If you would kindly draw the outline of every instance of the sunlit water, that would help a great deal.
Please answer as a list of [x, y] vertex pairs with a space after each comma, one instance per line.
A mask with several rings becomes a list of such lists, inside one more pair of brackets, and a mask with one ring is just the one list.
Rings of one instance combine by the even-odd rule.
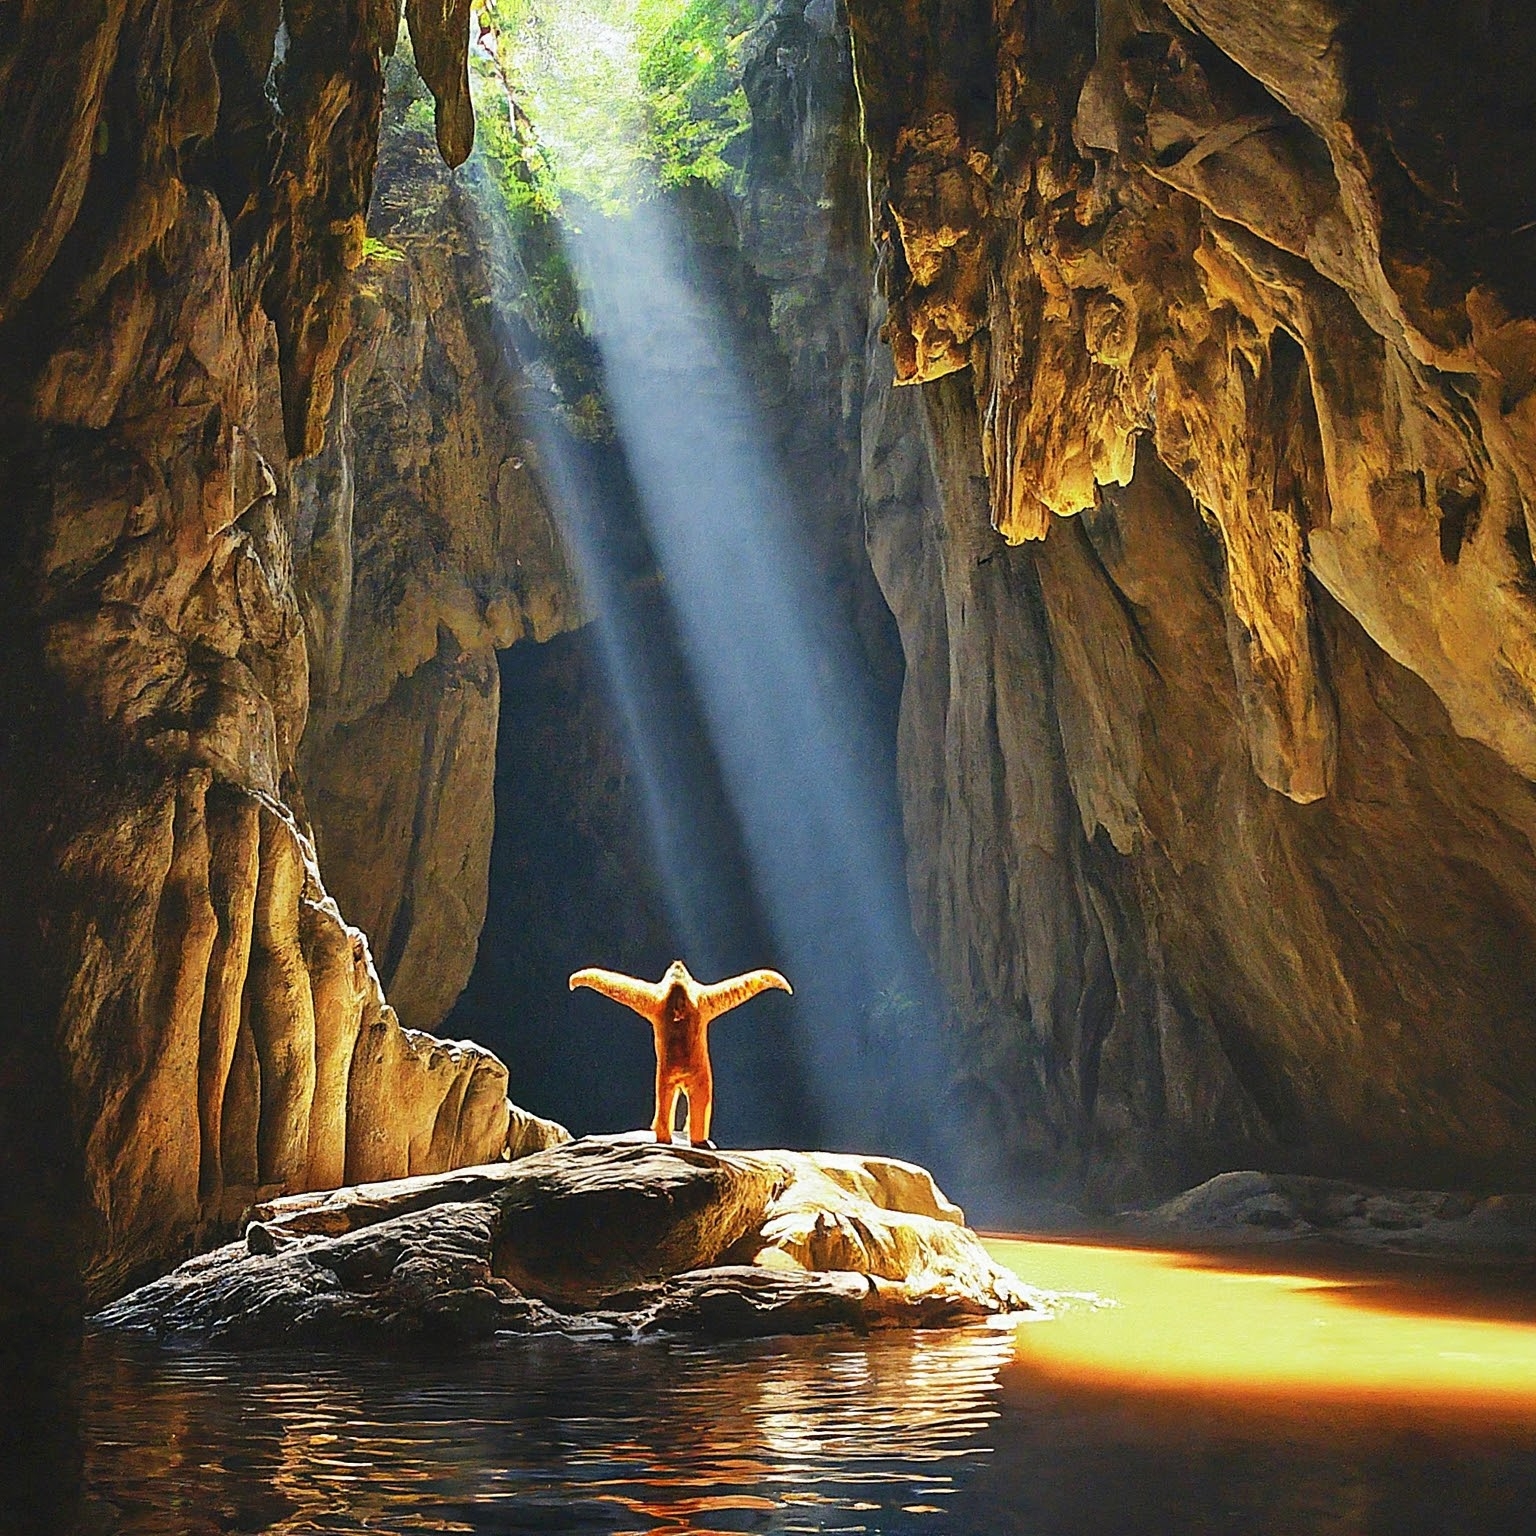
[[996, 1252], [1031, 1279], [1066, 1294], [1052, 1317], [1001, 1328], [700, 1345], [674, 1340], [621, 1345], [555, 1338], [503, 1341], [454, 1360], [366, 1360], [336, 1356], [178, 1357], [100, 1337], [90, 1340], [86, 1384], [89, 1485], [99, 1525], [124, 1532], [694, 1532], [1257, 1533], [1536, 1532], [1536, 1302], [1528, 1292], [1405, 1281], [1213, 1267], [1196, 1259], [1058, 1244], [997, 1243]]

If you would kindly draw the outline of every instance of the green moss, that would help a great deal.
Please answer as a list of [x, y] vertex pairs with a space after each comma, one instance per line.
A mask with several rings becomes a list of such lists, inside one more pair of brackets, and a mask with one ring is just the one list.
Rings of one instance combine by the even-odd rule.
[[581, 314], [579, 289], [566, 254], [562, 222], [563, 198], [547, 149], [534, 131], [532, 122], [510, 100], [503, 70], [483, 57], [476, 58], [471, 80], [477, 115], [476, 145], [467, 170], [481, 202], [498, 204], [506, 246], [489, 300], [510, 325], [527, 362], [536, 360], [550, 372], [559, 404], [558, 412], [574, 436], [593, 442], [611, 437], [613, 427], [603, 404], [600, 361]]
[[405, 259], [403, 253], [384, 241], [370, 235], [364, 238], [362, 249], [364, 262], [378, 262], [391, 263], [400, 262]]

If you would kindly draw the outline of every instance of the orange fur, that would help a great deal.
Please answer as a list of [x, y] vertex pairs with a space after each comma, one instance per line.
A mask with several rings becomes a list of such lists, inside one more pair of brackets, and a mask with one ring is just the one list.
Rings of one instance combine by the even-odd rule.
[[713, 1106], [713, 1080], [708, 1048], [708, 1025], [716, 1018], [768, 988], [793, 993], [785, 977], [772, 970], [757, 970], [708, 986], [700, 986], [681, 961], [674, 961], [659, 982], [653, 984], [596, 967], [579, 971], [570, 976], [569, 988], [588, 987], [628, 1007], [652, 1024], [656, 1058], [654, 1133], [658, 1142], [671, 1143], [679, 1094], [688, 1096], [688, 1140], [695, 1145], [708, 1140]]

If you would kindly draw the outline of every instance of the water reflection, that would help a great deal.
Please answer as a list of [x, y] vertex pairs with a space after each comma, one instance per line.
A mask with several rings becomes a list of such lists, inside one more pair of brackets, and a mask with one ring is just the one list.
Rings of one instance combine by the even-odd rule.
[[697, 1347], [671, 1341], [616, 1347], [558, 1339], [507, 1342], [455, 1362], [167, 1357], [99, 1337], [90, 1344], [89, 1483], [115, 1529], [134, 1533], [412, 1531], [760, 1531], [897, 1529], [951, 1498], [961, 1471], [989, 1453], [998, 1371], [1012, 1350], [1007, 1332], [976, 1330], [861, 1340], [825, 1338]]
[[1483, 1308], [1468, 1276], [1457, 1289], [1449, 1272], [1369, 1270], [1289, 1264], [1136, 1249], [1000, 1240], [988, 1242], [995, 1257], [1041, 1286], [1073, 1295], [1048, 1324], [1026, 1324], [1018, 1333], [1020, 1368], [1082, 1384], [1142, 1390], [1180, 1389], [1308, 1401], [1332, 1398], [1536, 1417], [1536, 1277], [1525, 1275], [1524, 1317], [1511, 1319], [1515, 1296], [1494, 1294]]
[[993, 1249], [1032, 1280], [1065, 1293], [1053, 1317], [1012, 1327], [860, 1338], [844, 1335], [720, 1345], [510, 1339], [456, 1360], [169, 1356], [98, 1336], [88, 1341], [82, 1391], [95, 1529], [149, 1536], [237, 1532], [807, 1532], [952, 1533], [956, 1536], [1159, 1536], [1171, 1532], [1352, 1536], [1530, 1534], [1536, 1487], [1536, 1299], [1502, 1277], [1484, 1307], [1482, 1283], [1420, 1271], [1279, 1273], [1280, 1267], [1069, 1244], [1002, 1242]]

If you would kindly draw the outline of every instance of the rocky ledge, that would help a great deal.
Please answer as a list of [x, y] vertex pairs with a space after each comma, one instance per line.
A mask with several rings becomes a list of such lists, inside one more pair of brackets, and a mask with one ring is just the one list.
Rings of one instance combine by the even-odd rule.
[[1315, 1176], [1240, 1171], [1222, 1174], [1152, 1209], [1123, 1213], [1124, 1226], [1141, 1236], [1219, 1246], [1282, 1242], [1321, 1242], [1418, 1256], [1479, 1262], [1536, 1262], [1536, 1194], [1498, 1194], [1388, 1189]]
[[505, 1163], [275, 1200], [256, 1209], [244, 1239], [203, 1255], [117, 1301], [96, 1317], [99, 1327], [144, 1332], [170, 1344], [240, 1349], [299, 1344], [390, 1346], [475, 1340], [499, 1332], [579, 1331], [619, 1337], [673, 1330], [725, 1336], [804, 1332], [830, 1327], [950, 1326], [1032, 1306], [1032, 1293], [991, 1259], [925, 1170], [890, 1159], [781, 1151], [724, 1152], [621, 1138], [587, 1138]]

